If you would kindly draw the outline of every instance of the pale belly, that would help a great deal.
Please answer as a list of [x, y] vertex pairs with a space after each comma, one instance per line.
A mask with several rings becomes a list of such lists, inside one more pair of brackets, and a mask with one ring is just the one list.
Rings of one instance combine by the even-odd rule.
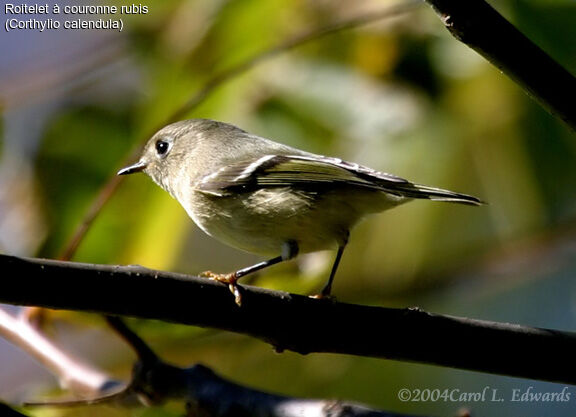
[[252, 253], [270, 256], [280, 255], [284, 243], [293, 241], [297, 244], [300, 253], [304, 253], [333, 248], [344, 243], [350, 230], [365, 214], [381, 211], [399, 204], [402, 200], [394, 199], [384, 193], [370, 192], [331, 193], [317, 194], [291, 192], [287, 189], [263, 189], [255, 192], [223, 197], [207, 195], [196, 191], [193, 195], [195, 210], [188, 213], [199, 227], [209, 235], [229, 245]]

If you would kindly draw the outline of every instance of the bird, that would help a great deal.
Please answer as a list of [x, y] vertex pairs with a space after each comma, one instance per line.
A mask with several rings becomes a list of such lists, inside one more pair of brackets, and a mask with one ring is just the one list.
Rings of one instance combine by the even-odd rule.
[[119, 170], [118, 176], [143, 172], [178, 201], [198, 227], [213, 238], [238, 249], [267, 257], [265, 261], [225, 274], [220, 274], [207, 271], [201, 275], [226, 284], [234, 296], [237, 304], [241, 306], [241, 294], [236, 283], [240, 278], [278, 263], [292, 259], [301, 254], [336, 248], [336, 254], [328, 278], [318, 298], [330, 297], [334, 279], [352, 229], [366, 215], [382, 212], [415, 199], [421, 199], [477, 206], [484, 204], [478, 197], [411, 182], [403, 178], [340, 159], [311, 153], [252, 134], [232, 124], [208, 119], [190, 119], [173, 123], [161, 129], [148, 140], [136, 162]]

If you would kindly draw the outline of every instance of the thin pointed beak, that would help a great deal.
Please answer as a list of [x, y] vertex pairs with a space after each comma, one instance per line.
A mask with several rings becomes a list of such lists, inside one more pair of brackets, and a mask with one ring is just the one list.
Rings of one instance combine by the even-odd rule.
[[124, 175], [131, 174], [143, 171], [147, 166], [147, 162], [139, 161], [134, 164], [123, 168], [117, 172], [117, 175]]

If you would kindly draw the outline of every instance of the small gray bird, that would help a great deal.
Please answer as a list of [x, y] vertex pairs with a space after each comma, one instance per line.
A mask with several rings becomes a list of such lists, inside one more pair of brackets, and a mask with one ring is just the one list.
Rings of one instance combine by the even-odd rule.
[[253, 253], [268, 256], [269, 260], [226, 274], [203, 273], [208, 277], [228, 284], [239, 305], [241, 299], [236, 282], [241, 277], [277, 263], [294, 258], [298, 254], [333, 248], [338, 248], [328, 280], [321, 293], [325, 297], [330, 296], [332, 284], [352, 227], [367, 214], [380, 212], [414, 199], [425, 199], [473, 205], [483, 204], [477, 197], [413, 183], [402, 178], [339, 159], [313, 154], [254, 135], [230, 124], [204, 119], [191, 119], [168, 125], [155, 134], [147, 143], [138, 162], [119, 170], [118, 176], [143, 171], [179, 202], [198, 226], [209, 235], [231, 246]]

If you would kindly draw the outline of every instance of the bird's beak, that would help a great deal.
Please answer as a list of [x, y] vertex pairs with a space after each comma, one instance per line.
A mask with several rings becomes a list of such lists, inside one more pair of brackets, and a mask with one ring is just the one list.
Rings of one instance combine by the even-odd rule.
[[123, 168], [118, 171], [116, 175], [124, 175], [131, 174], [143, 171], [147, 166], [147, 163], [143, 161], [139, 161], [134, 164]]

